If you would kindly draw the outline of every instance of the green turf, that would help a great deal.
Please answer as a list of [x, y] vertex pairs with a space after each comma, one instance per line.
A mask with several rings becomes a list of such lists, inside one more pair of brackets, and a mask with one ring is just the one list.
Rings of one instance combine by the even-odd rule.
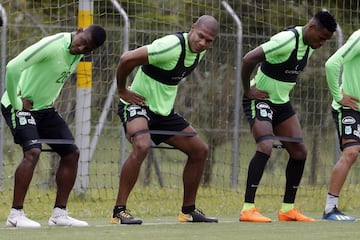
[[[88, 219], [90, 226], [83, 228], [59, 227], [46, 227], [46, 221], [41, 222], [43, 226], [39, 229], [11, 229], [4, 227], [0, 227], [0, 239], [18, 239], [35, 240], [50, 239], [54, 240], [61, 239], [91, 240], [100, 239], [133, 239], [160, 240], [177, 239], [198, 240], [202, 239], [206, 240], [219, 239], [229, 240], [234, 239], [242, 239], [247, 240], [251, 239], [258, 240], [264, 239], [269, 240], [295, 240], [312, 239], [316, 240], [327, 239], [357, 239], [360, 235], [359, 226], [359, 222], [346, 223], [322, 221], [320, 220], [314, 223], [283, 222], [275, 221], [271, 223], [246, 223], [238, 221], [237, 216], [220, 218], [220, 223], [198, 223], [192, 224], [176, 222], [176, 217], [144, 218], [144, 224], [139, 226], [111, 225], [108, 223], [108, 219]], [[321, 216], [320, 212], [311, 215]], [[269, 216], [274, 218], [277, 216]]]
[[[164, 217], [176, 215], [182, 206], [181, 189], [162, 189], [154, 187], [149, 187], [145, 188], [137, 186], [130, 196], [127, 206], [135, 216], [148, 217]], [[117, 193], [117, 189], [95, 189], [90, 191], [85, 196], [77, 196], [73, 193], [71, 194], [68, 205], [68, 209], [75, 217], [92, 219], [105, 218], [111, 215]], [[196, 205], [200, 208], [208, 215], [221, 216], [231, 216], [240, 213], [243, 202], [243, 191], [239, 190], [227, 190], [201, 187], [199, 190]], [[55, 189], [47, 190], [31, 189], [28, 194], [24, 206], [25, 213], [31, 218], [35, 220], [47, 219], [51, 213], [54, 202], [55, 194]], [[300, 188], [294, 205], [302, 211], [313, 212], [319, 212], [323, 210], [326, 198], [327, 188], [314, 188], [310, 186], [305, 186]], [[283, 196], [282, 189], [266, 188], [262, 188], [257, 191], [256, 205], [264, 214], [275, 213], [280, 209]], [[346, 212], [360, 209], [360, 196], [359, 185], [344, 188], [342, 192], [342, 196], [339, 203], [340, 209]], [[0, 203], [0, 223], [5, 220], [10, 211], [12, 196], [12, 191], [0, 192], [1, 205]], [[356, 212], [355, 217], [360, 215]]]
[[[160, 161], [165, 184], [165, 188], [160, 188], [155, 174], [151, 175], [152, 183], [148, 185], [144, 184], [146, 179], [141, 176], [128, 201], [128, 206], [136, 217], [142, 218], [145, 223], [141, 226], [112, 226], [108, 224], [117, 193], [118, 179], [118, 157], [113, 157], [105, 153], [96, 160], [92, 162], [90, 170], [91, 176], [90, 188], [85, 195], [76, 195], [72, 193], [69, 200], [68, 208], [72, 216], [89, 221], [92, 227], [82, 228], [47, 228], [47, 220], [51, 213], [55, 196], [55, 189], [47, 187], [49, 162], [43, 158], [37, 169], [37, 175], [33, 180], [24, 204], [26, 214], [30, 218], [40, 222], [44, 226], [40, 229], [9, 229], [4, 227], [5, 221], [10, 209], [12, 198], [13, 173], [18, 161], [20, 152], [13, 149], [14, 156], [7, 154], [6, 161], [12, 164], [4, 168], [3, 188], [0, 192], [0, 240], [22, 238], [27, 239], [55, 239], [77, 240], [110, 239], [114, 238], [158, 240], [163, 239], [238, 239], [275, 240], [288, 239], [292, 240], [303, 239], [358, 239], [359, 234], [358, 223], [339, 223], [319, 221], [315, 223], [286, 223], [274, 221], [268, 224], [240, 223], [238, 217], [242, 206], [248, 156], [244, 158], [246, 162], [240, 162], [239, 187], [234, 189], [230, 188], [230, 162], [219, 162], [230, 157], [218, 156], [218, 162], [214, 167], [214, 174], [213, 179], [209, 187], [200, 187], [197, 199], [197, 204], [208, 216], [216, 216], [220, 220], [219, 224], [180, 224], [175, 221], [182, 202], [182, 191], [181, 172], [184, 164], [183, 157], [176, 152], [166, 151], [158, 155], [172, 160]], [[274, 155], [275, 161], [271, 160], [262, 180], [262, 184], [257, 193], [256, 204], [264, 215], [276, 219], [276, 214], [281, 205], [284, 189], [284, 171], [286, 161], [278, 161], [284, 151], [276, 151]], [[319, 219], [325, 203], [328, 186], [329, 174], [331, 169], [320, 168], [316, 174], [318, 178], [316, 184], [310, 184], [309, 177], [304, 177], [296, 199], [295, 206], [312, 217]], [[340, 201], [340, 208], [347, 213], [359, 218], [360, 200], [358, 169], [352, 169], [352, 173], [343, 188]], [[311, 176], [310, 171], [306, 171], [307, 176]], [[249, 148], [243, 144], [242, 149]], [[328, 157], [323, 155], [324, 162]], [[275, 162], [279, 165], [270, 165]]]

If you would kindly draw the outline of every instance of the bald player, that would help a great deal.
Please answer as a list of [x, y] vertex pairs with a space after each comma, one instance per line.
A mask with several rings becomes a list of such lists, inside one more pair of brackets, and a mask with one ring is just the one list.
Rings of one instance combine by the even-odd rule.
[[[117, 83], [119, 98], [118, 113], [123, 123], [127, 138], [130, 142], [132, 147], [130, 154], [124, 163], [121, 170], [118, 194], [111, 221], [112, 224], [141, 224], [142, 220], [134, 218], [127, 209], [127, 200], [138, 178], [141, 165], [148, 154], [152, 140], [155, 144], [164, 142], [178, 149], [187, 155], [187, 160], [183, 172], [183, 183], [184, 191], [182, 207], [177, 220], [183, 222], [218, 222], [216, 218], [208, 217], [196, 207], [195, 203], [197, 192], [208, 153], [208, 146], [196, 133], [191, 124], [173, 109], [178, 89], [178, 85], [181, 80], [192, 72], [204, 56], [206, 50], [210, 47], [216, 36], [219, 28], [217, 20], [213, 16], [203, 15], [193, 23], [189, 32], [170, 34], [156, 40], [149, 44], [123, 54], [120, 59], [117, 69]], [[183, 133], [175, 135], [151, 134], [148, 130], [177, 131]], [[138, 65], [139, 67], [130, 87], [125, 86], [127, 77]]]

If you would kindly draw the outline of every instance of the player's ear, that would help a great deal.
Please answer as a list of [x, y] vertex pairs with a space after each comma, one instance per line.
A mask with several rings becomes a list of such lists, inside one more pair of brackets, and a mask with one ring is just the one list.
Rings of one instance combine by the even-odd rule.
[[79, 28], [78, 28], [76, 32], [77, 34], [83, 32], [85, 30], [81, 27]]
[[314, 30], [318, 29], [318, 25], [319, 25], [315, 19], [314, 18], [311, 22], [310, 20], [309, 28], [312, 29], [316, 29]]

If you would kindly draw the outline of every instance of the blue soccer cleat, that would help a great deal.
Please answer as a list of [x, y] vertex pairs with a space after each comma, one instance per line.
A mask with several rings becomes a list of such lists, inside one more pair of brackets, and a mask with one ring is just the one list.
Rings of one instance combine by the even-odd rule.
[[340, 221], [349, 222], [357, 220], [354, 217], [345, 215], [344, 213], [337, 209], [337, 207], [334, 207], [329, 213], [325, 213], [325, 211], [322, 218], [323, 220]]

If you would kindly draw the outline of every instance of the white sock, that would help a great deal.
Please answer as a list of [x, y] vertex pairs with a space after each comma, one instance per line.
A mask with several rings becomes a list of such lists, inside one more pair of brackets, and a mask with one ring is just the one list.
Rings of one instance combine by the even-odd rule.
[[338, 206], [338, 202], [339, 196], [331, 195], [333, 194], [328, 193], [327, 196], [326, 204], [325, 208], [325, 212], [326, 214], [330, 212], [333, 208]]

